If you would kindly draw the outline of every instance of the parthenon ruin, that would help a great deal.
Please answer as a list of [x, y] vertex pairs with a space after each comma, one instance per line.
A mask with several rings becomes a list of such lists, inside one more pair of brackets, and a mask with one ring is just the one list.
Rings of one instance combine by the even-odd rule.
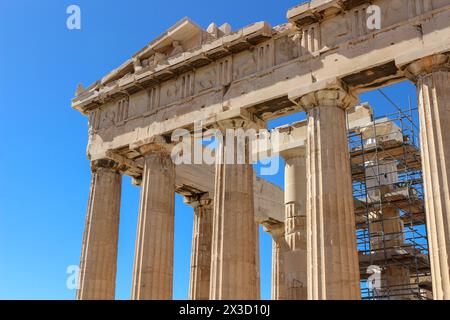
[[[71, 106], [89, 118], [88, 158], [91, 162], [92, 176], [80, 266], [78, 299], [114, 299], [116, 275], [122, 175], [130, 175], [141, 190], [131, 298], [146, 300], [167, 300], [172, 298], [174, 244], [174, 197], [177, 192], [194, 208], [194, 217], [189, 298], [196, 300], [259, 300], [259, 224], [272, 236], [272, 298], [294, 300], [423, 299], [450, 299], [450, 137], [445, 128], [450, 119], [450, 0], [312, 0], [287, 10], [287, 23], [273, 27], [267, 22], [259, 22], [235, 31], [227, 24], [219, 26], [213, 23], [205, 30], [187, 18], [181, 20], [114, 70], [87, 88], [78, 87]], [[249, 159], [243, 163], [175, 164], [171, 156], [175, 144], [172, 137], [175, 130], [184, 129], [196, 136], [195, 123], [201, 121], [203, 132], [214, 128], [225, 135], [214, 148], [214, 157], [221, 159], [230, 140], [224, 132], [228, 129], [267, 129], [267, 121], [298, 112], [306, 112], [306, 120], [275, 128], [280, 141], [277, 149], [260, 150], [245, 139], [244, 147], [251, 154], [265, 153], [269, 157], [279, 155], [285, 159], [285, 183], [282, 189], [257, 176]], [[357, 100], [359, 94], [399, 82], [410, 79], [417, 87], [420, 144], [416, 139], [410, 114], [400, 111], [398, 117], [375, 118], [371, 106]], [[380, 9], [380, 28], [369, 28], [367, 21], [375, 6]], [[378, 271], [380, 278], [374, 288], [370, 278]]]

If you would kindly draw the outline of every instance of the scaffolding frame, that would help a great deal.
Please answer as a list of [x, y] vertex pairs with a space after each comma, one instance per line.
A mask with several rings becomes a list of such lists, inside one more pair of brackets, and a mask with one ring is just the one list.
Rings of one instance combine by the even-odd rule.
[[[362, 298], [368, 300], [422, 300], [431, 299], [431, 280], [423, 189], [423, 184], [418, 134], [419, 130], [417, 123], [417, 108], [413, 108], [410, 100], [408, 109], [401, 109], [380, 90], [381, 93], [398, 111], [372, 119], [366, 126], [350, 130], [348, 135], [352, 169], [353, 191], [355, 207], [357, 245], [359, 253]], [[385, 122], [391, 122], [398, 126], [402, 135], [402, 141], [386, 139], [386, 134], [377, 134], [377, 127]], [[393, 267], [402, 268], [409, 271], [408, 283], [392, 284], [394, 277], [388, 274]], [[398, 232], [390, 232], [384, 228], [393, 219], [403, 221], [403, 229]], [[372, 162], [374, 176], [377, 183], [373, 187], [368, 187], [367, 169]], [[396, 168], [395, 172], [381, 172], [379, 164], [387, 161], [395, 164]], [[381, 177], [391, 173], [398, 175], [398, 181], [391, 184], [381, 183]], [[388, 208], [398, 210], [399, 216], [393, 218], [385, 217]], [[364, 129], [372, 130], [373, 134], [370, 139], [362, 137]], [[374, 288], [374, 280], [378, 271], [383, 280]], [[402, 239], [400, 244], [392, 245], [392, 239]], [[373, 193], [381, 195], [373, 198]]]

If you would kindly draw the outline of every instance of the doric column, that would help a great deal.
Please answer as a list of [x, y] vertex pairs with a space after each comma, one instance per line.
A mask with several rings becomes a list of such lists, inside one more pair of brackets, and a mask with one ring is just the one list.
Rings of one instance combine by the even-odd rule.
[[121, 174], [118, 172], [116, 163], [110, 160], [97, 160], [92, 163], [92, 178], [82, 248], [79, 279], [79, 288], [77, 292], [77, 299], [82, 300], [113, 300], [115, 297], [115, 287], [117, 263], [118, 240], [120, 213], [121, 187]]
[[308, 115], [306, 168], [307, 176], [307, 211], [308, 269], [308, 299], [315, 300], [346, 299], [360, 299], [359, 273], [352, 186], [345, 115], [345, 109], [357, 101], [339, 81], [324, 83], [316, 83], [316, 90], [301, 96], [299, 100], [300, 105], [306, 110]]
[[[225, 129], [247, 128], [246, 123], [239, 120], [218, 124], [223, 134], [223, 139], [218, 139], [216, 153], [215, 191], [214, 204], [211, 276], [210, 299], [215, 300], [236, 300], [257, 299], [256, 268], [256, 244], [254, 211], [253, 169], [248, 157], [249, 143], [248, 139], [238, 140], [231, 131]], [[243, 164], [238, 164], [239, 153], [246, 155]]]
[[271, 285], [271, 294], [272, 300], [286, 300], [288, 295], [285, 276], [285, 272], [284, 271], [286, 267], [285, 259], [286, 253], [289, 249], [285, 237], [285, 228], [284, 223], [274, 223], [264, 223], [265, 231], [269, 233], [272, 237], [272, 262]]
[[407, 69], [407, 74], [417, 85], [418, 104], [420, 123], [421, 148], [428, 235], [433, 287], [433, 298], [439, 300], [450, 300], [450, 135], [448, 131], [450, 120], [450, 64], [449, 57], [445, 55], [434, 55], [410, 64]]
[[138, 223], [132, 286], [132, 299], [139, 300], [167, 300], [172, 299], [174, 243], [174, 212], [175, 178], [175, 168], [169, 153], [162, 148], [154, 145], [148, 145], [140, 148], [140, 152], [144, 155], [144, 162]]
[[282, 152], [285, 162], [285, 237], [288, 248], [285, 254], [285, 277], [287, 289], [287, 300], [307, 300], [307, 258], [306, 223], [306, 161], [305, 148], [296, 148]]
[[213, 204], [212, 200], [208, 198], [208, 194], [203, 194], [199, 195], [195, 195], [190, 197], [186, 197], [185, 202], [194, 208], [194, 221], [192, 245], [190, 278], [189, 295], [189, 299], [194, 300], [209, 300], [210, 279], [211, 259], [212, 224]]

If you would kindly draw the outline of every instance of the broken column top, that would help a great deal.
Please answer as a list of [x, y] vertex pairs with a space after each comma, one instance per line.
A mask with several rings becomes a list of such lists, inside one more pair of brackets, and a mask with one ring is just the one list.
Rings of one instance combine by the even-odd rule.
[[373, 121], [373, 109], [367, 101], [362, 104], [352, 107], [347, 110], [347, 123], [349, 131], [357, 131], [361, 128], [365, 127]]

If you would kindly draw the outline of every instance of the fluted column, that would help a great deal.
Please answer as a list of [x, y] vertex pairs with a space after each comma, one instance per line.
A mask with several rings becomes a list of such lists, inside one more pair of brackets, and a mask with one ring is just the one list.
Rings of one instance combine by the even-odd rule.
[[[226, 124], [220, 124], [220, 128], [223, 133], [223, 139], [219, 139], [216, 151], [215, 191], [214, 204], [211, 275], [210, 300], [234, 300], [257, 299], [256, 268], [256, 243], [254, 213], [253, 169], [246, 156], [244, 164], [230, 164], [226, 160], [225, 145], [234, 146], [232, 153], [233, 163], [237, 163], [237, 153], [240, 148], [237, 138], [225, 136], [225, 128], [238, 128], [246, 124], [231, 121]], [[248, 156], [248, 139], [245, 139], [245, 149]]]
[[213, 204], [211, 199], [207, 198], [207, 195], [194, 195], [196, 196], [187, 197], [185, 202], [194, 208], [194, 221], [192, 245], [190, 278], [189, 295], [189, 299], [194, 300], [209, 300], [210, 279], [211, 259], [212, 224]]
[[173, 286], [174, 229], [174, 210], [175, 178], [175, 169], [169, 154], [163, 151], [149, 147], [140, 150], [144, 155], [144, 165], [142, 181], [136, 245], [132, 285], [132, 299], [141, 300], [168, 300], [172, 298]]
[[288, 249], [285, 254], [285, 278], [287, 289], [287, 294], [285, 298], [288, 300], [307, 300], [307, 259], [306, 214], [306, 161], [305, 148], [296, 148], [283, 152], [282, 155], [285, 159], [285, 238]]
[[272, 237], [272, 262], [271, 285], [271, 294], [272, 300], [286, 300], [288, 296], [288, 290], [286, 285], [285, 272], [286, 264], [285, 259], [286, 253], [289, 249], [285, 237], [285, 230], [284, 223], [264, 223], [265, 231], [268, 232]]
[[345, 116], [345, 109], [356, 103], [356, 99], [348, 93], [343, 84], [337, 82], [322, 89], [303, 95], [299, 101], [308, 114], [306, 171], [307, 171], [307, 211], [308, 269], [308, 299], [317, 300], [344, 299], [360, 299], [358, 255], [356, 245], [356, 236], [352, 186]]
[[117, 166], [112, 160], [97, 160], [92, 163], [92, 178], [82, 248], [79, 279], [79, 288], [77, 292], [77, 299], [82, 300], [113, 300], [115, 297], [115, 289], [117, 262], [118, 240], [120, 213], [121, 187], [121, 174], [116, 170]]
[[450, 122], [450, 64], [449, 57], [445, 55], [435, 55], [412, 63], [407, 69], [407, 73], [417, 86], [418, 105], [420, 122], [421, 149], [428, 236], [433, 288], [433, 298], [439, 300], [450, 300], [450, 135], [448, 129]]

